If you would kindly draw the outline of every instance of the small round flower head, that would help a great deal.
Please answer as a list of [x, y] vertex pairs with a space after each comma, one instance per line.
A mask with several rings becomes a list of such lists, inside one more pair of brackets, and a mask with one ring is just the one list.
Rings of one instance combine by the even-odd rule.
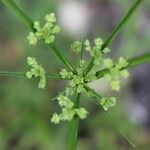
[[81, 52], [82, 48], [82, 43], [79, 41], [75, 41], [73, 44], [72, 42], [71, 49], [72, 50], [78, 53]]
[[33, 77], [40, 77], [39, 86], [38, 84], [39, 88], [45, 88], [46, 83], [45, 70], [39, 65], [38, 64], [35, 58], [31, 57], [27, 57], [27, 63], [31, 66], [32, 66], [31, 70], [26, 73], [27, 78], [31, 79]]
[[103, 50], [103, 51], [105, 54], [110, 52], [110, 49], [107, 47], [106, 46]]
[[118, 68], [120, 69], [126, 67], [128, 64], [127, 60], [125, 58], [121, 57], [120, 56], [118, 63]]
[[101, 49], [103, 42], [101, 38], [97, 38], [94, 40], [95, 46], [93, 47], [91, 47], [89, 40], [86, 40], [84, 43], [86, 52], [87, 51], [89, 51], [91, 57], [92, 56], [94, 60], [93, 62], [95, 65], [99, 65], [102, 59], [102, 55], [103, 55], [101, 51]]
[[125, 69], [120, 72], [122, 77], [127, 78], [129, 76], [129, 72]]
[[55, 39], [55, 36], [54, 35], [50, 35], [45, 38], [45, 43], [48, 44], [53, 43]]
[[106, 111], [111, 107], [115, 106], [116, 104], [116, 98], [114, 97], [107, 98], [103, 97], [100, 102], [100, 103], [105, 111]]
[[66, 70], [68, 69], [62, 69], [60, 72], [60, 74], [63, 79], [71, 79], [73, 75], [73, 73], [69, 71]]
[[100, 38], [96, 38], [94, 41], [95, 45], [98, 46], [102, 46], [103, 42], [104, 41]]
[[59, 33], [60, 31], [60, 26], [55, 23], [56, 21], [55, 14], [53, 13], [49, 13], [51, 14], [47, 14], [45, 17], [46, 22], [45, 23], [42, 28], [40, 24], [38, 21], [34, 22], [34, 25], [33, 26], [35, 30], [35, 33], [31, 32], [30, 32], [28, 37], [26, 38], [28, 39], [30, 44], [35, 45], [36, 45], [37, 41], [42, 39], [43, 40], [44, 40], [46, 44], [50, 44], [54, 42], [55, 38], [55, 35]]
[[44, 75], [40, 77], [40, 81], [38, 87], [42, 89], [44, 89], [46, 84], [46, 79]]
[[51, 122], [57, 124], [59, 124], [60, 120], [60, 118], [58, 114], [56, 113], [54, 113], [51, 119]]
[[36, 63], [36, 59], [32, 57], [27, 57], [27, 61], [28, 65], [34, 66]]
[[112, 68], [113, 66], [113, 61], [111, 59], [107, 58], [108, 59], [104, 59], [103, 62], [105, 67], [108, 68]]
[[91, 51], [91, 48], [89, 40], [86, 39], [84, 43], [85, 47], [86, 52], [87, 51]]
[[40, 28], [40, 24], [39, 21], [35, 21], [37, 22], [34, 22], [34, 30], [35, 28], [38, 32], [39, 31], [41, 27]]
[[58, 34], [59, 33], [61, 29], [59, 25], [55, 25], [52, 29], [52, 33], [55, 34], [55, 33]]
[[37, 38], [33, 32], [30, 32], [27, 38], [29, 42], [29, 44], [34, 45], [36, 45], [37, 41]]
[[86, 118], [88, 113], [86, 109], [84, 108], [80, 108], [75, 110], [77, 115], [78, 115], [80, 119], [85, 119]]
[[72, 120], [75, 114], [75, 110], [74, 109], [70, 109], [64, 108], [63, 107], [61, 116], [62, 120], [68, 120], [68, 121]]
[[103, 60], [103, 63], [106, 68], [109, 69], [109, 73], [108, 71], [104, 76], [106, 80], [111, 81], [111, 85], [112, 89], [118, 91], [120, 88], [120, 83], [119, 79], [121, 76], [125, 78], [127, 78], [129, 75], [128, 71], [126, 69], [122, 69], [125, 68], [128, 64], [127, 60], [122, 57], [120, 57], [118, 63], [115, 65], [113, 65], [113, 61], [112, 60], [108, 58]]
[[45, 17], [45, 20], [52, 23], [56, 22], [56, 18], [54, 13], [49, 13], [51, 14], [47, 14]]
[[31, 71], [28, 71], [26, 74], [27, 78], [31, 79], [33, 75]]
[[68, 97], [61, 94], [60, 94], [57, 99], [58, 99], [58, 102], [61, 107], [65, 107], [71, 109], [74, 105], [73, 101], [72, 103], [71, 101]]

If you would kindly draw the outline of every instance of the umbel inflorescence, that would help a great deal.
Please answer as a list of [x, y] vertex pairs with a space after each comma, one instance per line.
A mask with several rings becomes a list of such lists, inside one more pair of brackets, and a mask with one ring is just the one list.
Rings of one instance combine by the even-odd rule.
[[49, 13], [51, 14], [47, 14], [45, 17], [45, 21], [46, 21], [44, 25], [43, 26], [42, 28], [41, 25], [39, 21], [34, 22], [34, 27], [33, 25], [35, 32], [30, 32], [27, 38], [28, 39], [30, 44], [32, 45], [36, 45], [37, 41], [43, 39], [44, 39], [45, 43], [48, 44], [53, 43], [55, 39], [55, 35], [59, 33], [60, 32], [60, 28], [59, 25], [56, 24], [56, 18], [54, 13]]
[[[77, 61], [77, 65], [73, 70], [63, 69], [59, 72], [62, 79], [65, 79], [69, 81], [67, 86], [64, 91], [59, 94], [55, 99], [57, 100], [59, 105], [61, 108], [61, 113], [54, 113], [50, 121], [56, 124], [63, 120], [71, 121], [75, 115], [82, 119], [86, 118], [88, 112], [85, 108], [81, 107], [77, 108], [71, 98], [74, 93], [80, 93], [85, 92], [89, 97], [93, 97], [94, 95], [93, 91], [88, 88], [87, 91], [88, 83], [98, 79], [96, 73], [96, 68], [101, 69], [107, 68], [107, 72], [102, 76], [109, 81], [112, 89], [118, 91], [120, 88], [120, 77], [128, 78], [129, 72], [125, 69], [128, 64], [127, 60], [122, 57], [119, 58], [118, 63], [114, 63], [110, 58], [106, 58], [106, 54], [110, 52], [110, 48], [102, 48], [104, 43], [101, 38], [96, 38], [92, 44], [88, 39], [80, 41], [76, 41], [71, 45], [70, 50], [74, 52], [78, 57]], [[44, 40], [46, 44], [51, 44], [55, 39], [55, 34], [60, 33], [60, 27], [56, 23], [56, 19], [54, 13], [45, 16], [46, 23], [42, 28], [39, 22], [35, 21], [34, 26], [35, 32], [30, 32], [28, 38], [30, 44], [35, 45], [38, 40]], [[26, 73], [27, 78], [40, 77], [39, 88], [45, 88], [46, 82], [45, 71], [37, 62], [34, 58], [28, 56], [27, 63], [33, 68]], [[100, 104], [106, 112], [110, 107], [116, 106], [116, 97], [105, 97], [103, 96], [100, 101]], [[83, 52], [87, 52], [92, 59], [93, 57], [93, 64], [95, 67], [90, 71], [86, 73], [87, 63], [88, 63], [86, 59], [83, 59]]]

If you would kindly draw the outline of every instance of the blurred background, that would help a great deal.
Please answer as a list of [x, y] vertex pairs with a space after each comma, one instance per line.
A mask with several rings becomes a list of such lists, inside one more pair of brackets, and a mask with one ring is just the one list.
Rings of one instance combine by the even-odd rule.
[[[50, 119], [53, 112], [57, 111], [58, 107], [56, 102], [50, 100], [62, 91], [66, 83], [62, 81], [48, 81], [46, 90], [40, 90], [37, 86], [37, 81], [29, 80], [22, 78], [14, 78], [0, 77], [0, 150], [66, 150], [68, 138], [68, 122], [63, 122], [59, 125], [54, 125], [50, 123]], [[73, 60], [74, 56], [70, 52], [70, 44], [75, 40], [80, 40], [82, 35], [91, 40], [96, 37], [107, 38], [112, 30], [121, 18], [128, 10], [135, 0], [50, 0], [15, 0], [19, 5], [32, 20], [36, 20], [43, 21], [45, 14], [52, 12], [56, 13], [59, 23], [62, 28], [61, 34], [57, 37], [56, 44], [66, 56]], [[98, 80], [91, 85], [96, 91], [105, 95], [115, 95], [118, 99], [118, 105], [109, 111], [114, 122], [133, 142], [136, 146], [137, 150], [150, 150], [150, 64], [144, 64], [130, 70], [130, 77], [126, 80], [122, 80], [122, 87], [120, 93], [112, 92], [105, 80]], [[32, 56], [36, 58], [40, 64], [44, 67], [47, 72], [59, 72], [63, 67], [60, 62], [46, 46], [39, 42], [35, 48], [29, 45], [26, 38], [29, 31], [0, 1], [0, 70], [11, 71], [19, 71], [26, 72], [29, 68], [26, 62], [27, 56]], [[113, 126], [102, 111], [89, 99], [84, 95], [82, 95], [82, 106], [85, 106], [90, 113], [86, 119], [80, 122], [79, 127], [79, 131], [78, 150], [127, 150], [131, 149], [129, 143], [126, 142], [121, 134]], [[150, 0], [145, 0], [137, 10], [132, 17], [112, 43], [110, 47], [112, 51], [109, 57], [116, 59], [120, 56], [128, 58], [149, 52], [150, 46]]]

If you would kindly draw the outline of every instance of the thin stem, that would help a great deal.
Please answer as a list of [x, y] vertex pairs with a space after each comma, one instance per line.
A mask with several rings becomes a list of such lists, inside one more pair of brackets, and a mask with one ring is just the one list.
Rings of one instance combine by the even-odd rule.
[[[33, 21], [19, 8], [15, 2], [12, 1], [14, 0], [2, 0], [2, 1], [15, 15], [20, 19], [21, 19], [22, 22], [29, 28], [34, 31], [36, 30], [33, 28]], [[69, 61], [65, 58], [65, 56], [55, 47], [57, 46], [51, 45], [53, 46], [48, 45], [48, 48], [53, 51], [56, 56], [62, 61], [65, 66], [71, 70], [73, 70], [73, 68]]]
[[52, 80], [68, 80], [66, 79], [60, 78], [62, 77], [58, 74], [52, 73], [46, 73], [45, 75], [47, 79]]
[[33, 25], [33, 23], [31, 19], [19, 8], [13, 0], [1, 0], [8, 8], [10, 10], [24, 23], [27, 27], [33, 30], [34, 30]]
[[22, 72], [12, 72], [0, 71], [0, 76], [7, 77], [26, 77], [26, 74]]
[[[132, 15], [143, 0], [136, 0], [136, 1], [133, 5], [129, 10], [127, 13], [120, 22], [114, 29], [108, 38], [103, 45], [101, 49], [101, 52], [105, 47], [109, 46], [109, 45], [119, 32], [121, 29], [129, 19]], [[87, 75], [93, 67], [94, 65], [94, 60], [92, 57], [92, 59], [88, 65], [86, 69], [84, 74]]]
[[[69, 143], [68, 150], [76, 150], [77, 144], [78, 129], [78, 124], [79, 120], [78, 116], [76, 116], [71, 120], [70, 124], [69, 135]], [[80, 97], [80, 93], [76, 93], [75, 104], [75, 108], [79, 108]]]
[[136, 0], [136, 1], [133, 5], [129, 10], [127, 13], [116, 27], [111, 34], [104, 44], [102, 48], [102, 50], [109, 45], [114, 38], [125, 24], [133, 14], [139, 5], [143, 0]]
[[100, 95], [91, 88], [89, 86], [85, 86], [85, 88], [87, 91], [91, 91], [95, 96], [92, 97], [95, 102], [99, 107], [102, 111], [103, 110], [104, 113], [105, 115], [108, 119], [114, 128], [116, 128], [116, 129], [124, 138], [134, 149], [135, 147], [135, 146], [132, 142], [122, 131], [116, 124], [109, 114], [108, 112], [104, 111], [102, 107], [100, 104], [100, 101], [103, 96]]
[[83, 60], [83, 56], [84, 46], [84, 38], [83, 33], [81, 38], [82, 48], [80, 54], [80, 60]]
[[[0, 71], [0, 76], [5, 77], [22, 77], [27, 78], [26, 75], [26, 73], [22, 72], [14, 72]], [[47, 79], [54, 80], [54, 79], [57, 80], [63, 80], [59, 74], [49, 73], [48, 73], [45, 75]]]
[[[127, 67], [121, 69], [125, 69], [132, 68], [141, 64], [146, 63], [150, 63], [150, 53], [149, 53], [136, 57], [132, 58], [127, 60], [129, 63]], [[96, 75], [98, 79], [103, 77], [105, 74], [109, 72], [109, 70], [105, 68], [105, 69], [100, 70], [96, 72]]]
[[59, 51], [57, 47], [54, 45], [48, 45], [48, 48], [53, 51], [53, 53], [64, 63], [62, 64], [66, 64], [65, 65], [69, 70], [73, 71], [74, 70], [73, 67], [69, 61], [70, 60], [67, 60], [64, 56], [61, 51]]

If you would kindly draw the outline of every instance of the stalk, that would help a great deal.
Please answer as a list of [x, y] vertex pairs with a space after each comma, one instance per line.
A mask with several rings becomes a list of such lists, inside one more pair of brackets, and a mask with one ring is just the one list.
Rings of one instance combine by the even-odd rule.
[[[71, 120], [70, 124], [69, 135], [69, 143], [68, 150], [76, 150], [77, 144], [78, 129], [78, 124], [79, 120], [78, 116], [76, 116]], [[80, 97], [80, 93], [76, 93], [75, 104], [75, 108], [79, 108]]]
[[[26, 73], [22, 72], [12, 72], [4, 71], [0, 71], [0, 76], [7, 77], [21, 77], [26, 78]], [[54, 79], [57, 80], [62, 80], [62, 79], [59, 74], [49, 73], [48, 73], [45, 75], [47, 79], [54, 80]]]
[[[101, 52], [105, 47], [109, 46], [109, 45], [119, 32], [121, 29], [131, 17], [137, 8], [141, 3], [143, 0], [136, 0], [136, 1], [133, 5], [129, 10], [127, 13], [120, 22], [114, 29], [108, 38], [103, 45], [101, 49]], [[92, 59], [85, 70], [85, 73], [83, 74], [87, 75], [93, 67], [94, 65], [94, 59]]]
[[33, 21], [19, 8], [13, 0], [1, 0], [8, 8], [10, 10], [24, 23], [27, 27], [34, 31], [33, 25]]
[[54, 45], [48, 45], [48, 48], [53, 51], [53, 53], [64, 63], [62, 64], [66, 64], [65, 65], [69, 70], [74, 71], [73, 67], [69, 61], [70, 60], [66, 60], [66, 59], [62, 53], [62, 52], [58, 50], [58, 48]]
[[85, 88], [87, 91], [91, 91], [95, 96], [92, 97], [95, 102], [101, 110], [103, 110], [103, 111], [105, 115], [112, 125], [118, 132], [119, 133], [123, 136], [126, 141], [134, 148], [135, 148], [135, 146], [133, 142], [129, 139], [127, 135], [124, 134], [126, 133], [123, 133], [121, 129], [120, 129], [118, 125], [116, 125], [116, 124], [107, 111], [104, 111], [102, 107], [100, 104], [100, 101], [103, 96], [100, 95], [88, 86], [85, 86]]

